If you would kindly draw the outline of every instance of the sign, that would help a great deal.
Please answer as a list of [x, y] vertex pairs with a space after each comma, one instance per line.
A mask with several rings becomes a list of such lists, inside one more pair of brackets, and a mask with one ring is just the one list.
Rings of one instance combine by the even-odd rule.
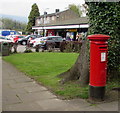
[[104, 52], [105, 53], [101, 53], [101, 62], [107, 61], [106, 60], [106, 53]]
[[73, 32], [77, 32], [77, 29], [69, 29], [66, 31]]
[[10, 32], [10, 35], [14, 35], [14, 32]]

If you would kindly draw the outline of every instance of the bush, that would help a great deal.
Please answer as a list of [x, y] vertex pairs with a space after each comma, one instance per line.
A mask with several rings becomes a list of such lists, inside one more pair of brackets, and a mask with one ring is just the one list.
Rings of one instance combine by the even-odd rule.
[[60, 51], [63, 52], [80, 52], [81, 47], [82, 43], [77, 41], [63, 41], [60, 46]]
[[33, 51], [31, 49], [27, 49], [23, 52], [26, 53], [31, 53]]

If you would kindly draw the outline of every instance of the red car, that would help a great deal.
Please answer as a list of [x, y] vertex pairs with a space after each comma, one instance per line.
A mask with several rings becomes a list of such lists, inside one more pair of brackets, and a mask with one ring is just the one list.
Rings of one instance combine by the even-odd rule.
[[17, 42], [19, 40], [17, 39], [25, 38], [25, 35], [14, 35], [13, 38], [14, 42]]

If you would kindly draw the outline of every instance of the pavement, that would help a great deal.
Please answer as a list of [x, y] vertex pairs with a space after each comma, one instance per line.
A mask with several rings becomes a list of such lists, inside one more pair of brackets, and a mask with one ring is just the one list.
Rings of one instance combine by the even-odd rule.
[[106, 102], [96, 104], [92, 104], [87, 101], [88, 100], [82, 99], [63, 100], [60, 99], [55, 95], [51, 92], [45, 87], [39, 84], [35, 81], [27, 76], [23, 73], [18, 70], [12, 65], [4, 61], [2, 61], [2, 70], [0, 70], [0, 73], [2, 73], [2, 82], [1, 81], [2, 85], [2, 111], [118, 111], [118, 101]]

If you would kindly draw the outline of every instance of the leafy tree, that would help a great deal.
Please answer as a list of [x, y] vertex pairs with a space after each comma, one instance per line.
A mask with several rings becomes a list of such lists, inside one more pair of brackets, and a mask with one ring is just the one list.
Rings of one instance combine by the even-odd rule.
[[80, 16], [82, 15], [82, 10], [81, 12], [80, 6], [76, 6], [75, 4], [70, 4], [69, 6], [69, 10], [70, 8], [72, 10]]
[[30, 33], [34, 32], [34, 30], [32, 30], [32, 26], [36, 25], [35, 24], [35, 18], [39, 16], [40, 16], [39, 10], [37, 4], [35, 2], [32, 6], [32, 8], [28, 18], [29, 19], [26, 30], [29, 34]]
[[18, 22], [18, 21], [7, 18], [0, 18], [0, 24], [1, 22], [0, 29], [13, 29], [17, 31], [20, 30], [20, 31], [24, 31], [26, 26], [26, 23]]

